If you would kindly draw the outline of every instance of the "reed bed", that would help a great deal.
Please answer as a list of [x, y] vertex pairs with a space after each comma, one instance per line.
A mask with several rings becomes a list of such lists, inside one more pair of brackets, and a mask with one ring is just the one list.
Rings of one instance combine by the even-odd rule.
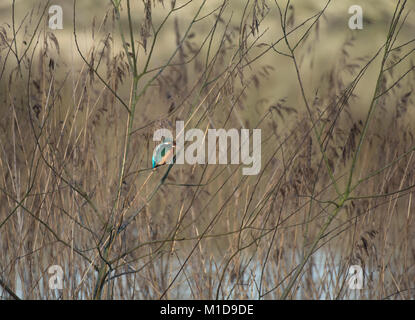
[[[73, 1], [71, 21], [71, 33], [64, 38], [48, 28], [49, 1], [39, 1], [26, 16], [17, 18], [15, 0], [10, 7], [11, 22], [0, 25], [0, 237], [0, 298], [5, 299], [413, 299], [415, 295], [415, 232], [413, 199], [415, 182], [414, 99], [414, 40], [403, 35], [412, 15], [410, 2], [400, 0], [388, 15], [389, 25], [379, 46], [373, 46], [370, 56], [358, 56], [358, 31], [351, 32], [323, 72], [315, 61], [326, 31], [326, 11], [340, 1], [327, 0], [306, 19], [299, 19], [294, 1], [192, 1], [108, 0], [103, 16], [90, 17], [88, 30], [80, 32], [78, 1]], [[242, 175], [242, 165], [165, 165], [152, 170], [153, 132], [159, 128], [173, 129], [179, 119], [189, 128], [210, 129], [262, 129], [261, 170], [258, 175]], [[294, 95], [262, 94], [275, 75], [291, 84]], [[365, 273], [362, 290], [349, 289], [349, 268], [359, 264]], [[62, 289], [50, 289], [50, 266], [62, 267]], [[285, 62], [283, 74], [274, 59]]]

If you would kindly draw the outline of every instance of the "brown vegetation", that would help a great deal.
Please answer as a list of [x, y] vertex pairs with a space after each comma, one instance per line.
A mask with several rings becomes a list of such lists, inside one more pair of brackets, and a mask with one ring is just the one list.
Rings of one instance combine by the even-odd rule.
[[[144, 1], [142, 8], [127, 0], [112, 0], [106, 16], [93, 18], [89, 47], [83, 47], [74, 26], [73, 54], [83, 59], [80, 65], [61, 58], [61, 42], [46, 25], [48, 2], [44, 1], [21, 21], [0, 25], [0, 85], [0, 298], [33, 299], [158, 299], [183, 298], [206, 299], [268, 299], [291, 298], [318, 299], [406, 299], [415, 297], [415, 233], [413, 200], [415, 177], [413, 114], [414, 66], [413, 59], [414, 39], [401, 39], [400, 33], [407, 20], [407, 1], [398, 1], [383, 45], [373, 49], [371, 57], [357, 57], [353, 54], [355, 39], [350, 36], [338, 54], [336, 65], [313, 84], [304, 79], [305, 58], [313, 54], [326, 7], [337, 3], [329, 0], [321, 10], [304, 21], [298, 21], [291, 2], [256, 0], [246, 2], [241, 16], [232, 15], [232, 1], [219, 0], [213, 10], [205, 8], [207, 1]], [[188, 128], [262, 128], [262, 170], [257, 176], [243, 176], [240, 165], [167, 165], [151, 170], [154, 129], [173, 125], [176, 120], [184, 120]], [[295, 82], [298, 106], [284, 96], [256, 100], [252, 98], [278, 69], [268, 59], [270, 55], [283, 56], [293, 72], [284, 76]], [[348, 267], [358, 264], [365, 272], [364, 289], [357, 291], [348, 289]], [[48, 267], [59, 264], [64, 270], [63, 290], [49, 290]], [[279, 21], [274, 21], [274, 39], [270, 41], [263, 39], [267, 27], [261, 27], [271, 12], [277, 13]], [[358, 116], [353, 104], [361, 104], [357, 89], [371, 92], [372, 98]], [[191, 23], [185, 25], [180, 22], [181, 12], [192, 13]], [[163, 43], [165, 34], [174, 38], [174, 47], [171, 51]], [[73, 22], [76, 27], [77, 9], [75, 0]], [[152, 19], [155, 11], [166, 19]], [[368, 71], [376, 73], [376, 78], [367, 77]]]

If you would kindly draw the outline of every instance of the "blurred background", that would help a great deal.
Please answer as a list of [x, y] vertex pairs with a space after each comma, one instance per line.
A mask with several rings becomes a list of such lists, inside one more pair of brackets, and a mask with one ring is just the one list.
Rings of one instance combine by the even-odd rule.
[[[375, 53], [385, 41], [385, 37], [395, 6], [394, 2], [386, 0], [371, 0], [358, 2], [351, 0], [331, 1], [322, 17], [318, 30], [318, 37], [308, 45], [313, 51], [301, 58], [305, 80], [314, 90], [329, 85], [322, 78], [332, 69], [339, 66], [341, 51], [347, 41], [351, 40], [350, 45], [345, 47], [352, 61]], [[294, 71], [286, 58], [276, 54], [272, 50], [250, 65], [254, 70], [261, 69], [266, 63], [275, 69], [266, 81], [249, 95], [248, 104], [254, 105], [263, 99], [271, 101], [279, 97], [288, 97], [291, 105], [301, 109], [303, 105], [297, 94], [298, 86], [286, 75]], [[76, 1], [76, 18], [79, 43], [83, 49], [89, 48], [94, 42], [92, 28], [94, 24], [96, 35], [100, 24], [112, 6], [110, 1], [100, 0]], [[56, 60], [77, 66], [82, 62], [74, 46], [73, 31], [73, 16], [74, 10], [73, 1], [57, 1], [50, 4], [59, 5], [63, 8], [64, 29], [55, 31], [54, 34], [59, 41], [60, 51]], [[279, 14], [273, 1], [267, 1], [270, 9], [266, 17], [262, 22], [258, 32], [263, 33], [259, 42], [266, 43], [275, 42], [281, 38], [282, 34], [279, 21]], [[166, 28], [160, 36], [160, 46], [155, 50], [152, 66], [156, 67], [166, 61], [177, 43], [174, 33], [174, 18], [167, 22]], [[296, 22], [301, 22], [323, 9], [327, 2], [323, 0], [314, 1], [298, 0], [293, 3]], [[20, 22], [30, 11], [30, 16], [33, 20], [32, 27], [36, 24], [35, 18], [43, 9], [45, 2], [32, 0], [15, 0], [15, 19]], [[349, 30], [348, 23], [351, 16], [348, 11], [352, 5], [360, 5], [363, 10], [363, 30]], [[232, 16], [236, 27], [244, 11], [245, 1], [229, 1], [228, 10], [224, 13], [226, 18]], [[199, 6], [196, 0], [182, 10], [178, 19], [182, 30], [190, 23], [193, 14]], [[134, 13], [133, 20], [138, 31], [144, 17], [142, 1], [131, 1]], [[0, 18], [3, 23], [11, 25], [11, 1], [3, 1], [0, 5]], [[357, 89], [360, 97], [358, 110], [367, 105], [372, 93], [373, 87], [363, 86]], [[410, 38], [415, 27], [414, 19], [409, 15], [401, 32], [401, 39]], [[164, 8], [161, 4], [152, 14], [153, 21], [158, 24], [167, 14], [170, 4], [166, 1]], [[208, 1], [203, 11], [207, 13], [220, 5], [220, 1]], [[203, 33], [210, 24], [202, 23], [195, 25], [193, 31]], [[26, 38], [30, 37], [30, 26], [25, 26]], [[369, 70], [367, 77], [376, 77], [374, 73]], [[413, 5], [410, 0], [407, 5], [409, 11]], [[126, 15], [121, 17], [126, 27]], [[120, 42], [115, 39], [115, 45], [120, 46]], [[278, 47], [283, 48], [285, 43], [281, 42]], [[24, 41], [25, 37], [21, 37], [20, 42]]]

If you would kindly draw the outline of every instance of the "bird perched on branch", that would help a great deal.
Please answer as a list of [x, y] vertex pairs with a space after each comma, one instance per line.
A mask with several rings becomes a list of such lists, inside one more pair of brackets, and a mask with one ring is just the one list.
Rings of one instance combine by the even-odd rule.
[[167, 141], [165, 140], [157, 146], [154, 150], [152, 158], [152, 168], [156, 168], [160, 166], [164, 165], [170, 162], [170, 160], [174, 160], [174, 150], [176, 146], [175, 142], [173, 141]]

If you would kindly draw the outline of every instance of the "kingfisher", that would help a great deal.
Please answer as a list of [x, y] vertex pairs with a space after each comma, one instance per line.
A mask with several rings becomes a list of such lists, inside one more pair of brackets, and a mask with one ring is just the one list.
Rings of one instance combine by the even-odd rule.
[[154, 150], [152, 158], [152, 168], [156, 168], [163, 165], [168, 164], [171, 159], [175, 160], [174, 157], [174, 150], [176, 146], [175, 142], [173, 141], [167, 141], [165, 140], [157, 146]]

